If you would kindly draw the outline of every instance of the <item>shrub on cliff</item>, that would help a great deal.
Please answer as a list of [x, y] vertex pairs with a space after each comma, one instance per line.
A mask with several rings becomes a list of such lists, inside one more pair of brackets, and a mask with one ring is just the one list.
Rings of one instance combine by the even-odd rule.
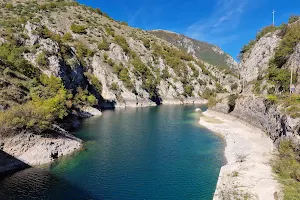
[[279, 180], [284, 186], [283, 193], [284, 191], [284, 199], [300, 199], [300, 171], [299, 152], [295, 149], [290, 141], [286, 140], [280, 142], [279, 151], [279, 153], [273, 163], [273, 170], [277, 175], [278, 173]]
[[50, 64], [49, 63], [46, 52], [44, 51], [42, 52], [37, 56], [36, 61], [37, 64], [42, 67], [46, 67]]
[[94, 95], [90, 94], [88, 90], [85, 89], [85, 90], [81, 88], [78, 88], [74, 98], [74, 105], [78, 107], [85, 106], [94, 106], [98, 104], [98, 101]]
[[117, 35], [114, 36], [114, 41], [122, 48], [126, 55], [127, 54], [131, 51], [130, 50], [129, 46], [126, 40], [123, 36]]
[[73, 33], [80, 34], [86, 34], [87, 33], [86, 28], [85, 26], [78, 25], [74, 23], [73, 23], [70, 28]]
[[228, 99], [229, 112], [232, 112], [234, 110], [236, 103], [237, 95], [235, 94], [231, 94], [228, 98]]
[[99, 94], [103, 93], [102, 92], [102, 84], [96, 76], [88, 72], [86, 72], [83, 74], [87, 77], [91, 84], [92, 84]]
[[243, 55], [251, 49], [252, 49], [252, 48], [256, 43], [258, 41], [264, 36], [269, 33], [272, 32], [276, 31], [278, 28], [278, 27], [271, 25], [269, 26], [268, 26], [264, 28], [260, 31], [257, 34], [255, 40], [251, 40], [247, 45], [244, 45], [240, 52], [239, 58], [242, 59]]
[[205, 99], [209, 99], [211, 97], [216, 97], [216, 91], [212, 89], [206, 88], [202, 94], [201, 96]]
[[39, 70], [35, 67], [31, 65], [28, 61], [24, 59], [23, 54], [24, 53], [26, 49], [23, 47], [19, 47], [12, 44], [4, 44], [0, 46], [0, 58], [2, 62], [6, 65], [8, 65], [10, 69], [15, 70], [31, 78], [37, 77], [39, 73]]
[[80, 42], [78, 42], [78, 44], [77, 42], [75, 46], [76, 48], [76, 54], [81, 62], [84, 62], [84, 58], [87, 57], [92, 57], [94, 55], [94, 51], [93, 51], [87, 47], [84, 43]]
[[184, 95], [185, 97], [189, 97], [193, 96], [193, 93], [194, 87], [189, 84], [188, 84], [184, 86]]
[[108, 48], [110, 47], [110, 43], [104, 38], [102, 42], [98, 44], [98, 49], [101, 50], [107, 51], [111, 49]]
[[68, 114], [67, 109], [66, 102], [69, 97], [68, 93], [62, 84], [61, 79], [53, 77], [48, 77], [44, 75], [40, 79], [41, 85], [32, 88], [30, 92], [31, 100], [26, 103], [22, 105], [16, 106], [3, 112], [0, 112], [0, 125], [1, 123], [0, 131], [1, 133], [24, 129], [28, 129], [34, 131], [32, 132], [40, 133], [47, 129], [49, 129], [56, 119], [60, 119], [64, 118]]
[[[268, 76], [267, 76], [270, 81], [274, 82], [277, 87], [278, 91], [282, 92], [287, 92], [289, 91], [290, 77], [290, 71], [286, 69], [279, 69], [273, 65], [274, 66], [269, 67], [268, 72]], [[297, 81], [296, 80], [295, 76], [293, 82]]]
[[150, 44], [150, 40], [148, 39], [144, 38], [142, 39], [143, 45], [146, 47], [144, 48], [150, 49], [151, 45]]
[[276, 66], [276, 67], [280, 68], [284, 65], [291, 54], [293, 53], [296, 46], [300, 41], [300, 24], [297, 23], [292, 25], [288, 28], [287, 32], [283, 37], [283, 38], [280, 43], [279, 46], [276, 51], [275, 54], [273, 62]]
[[299, 20], [299, 16], [293, 15], [291, 16], [290, 17], [288, 23], [290, 24], [295, 22]]

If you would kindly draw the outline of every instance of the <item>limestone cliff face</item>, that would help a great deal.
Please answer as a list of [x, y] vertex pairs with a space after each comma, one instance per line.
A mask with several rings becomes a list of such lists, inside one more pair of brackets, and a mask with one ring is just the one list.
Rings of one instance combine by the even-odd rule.
[[264, 36], [258, 41], [255, 44], [243, 57], [240, 63], [239, 64], [239, 68], [241, 71], [241, 76], [244, 80], [246, 82], [250, 82], [257, 79], [259, 75], [261, 75], [269, 66], [269, 62], [275, 54], [275, 50], [278, 46], [281, 40], [281, 39], [278, 35], [280, 31], [276, 31], [273, 33], [269, 33]]
[[[246, 96], [241, 95], [236, 101], [235, 109], [229, 114], [247, 122], [252, 125], [261, 129], [267, 133], [276, 145], [283, 139], [288, 139], [292, 140], [296, 147], [300, 145], [300, 119], [298, 118], [295, 119], [286, 114], [282, 113], [281, 108], [270, 101], [262, 97], [258, 97], [250, 95]], [[227, 114], [228, 114], [229, 110], [227, 101], [225, 99], [219, 103], [211, 109]]]
[[[207, 63], [197, 58], [187, 57], [189, 50], [185, 53], [170, 43], [142, 30], [132, 28], [78, 4], [63, 4], [61, 9], [58, 5], [55, 9], [49, 9], [45, 15], [40, 11], [34, 14], [39, 19], [39, 23], [28, 21], [24, 26], [23, 34], [26, 35], [24, 45], [29, 49], [33, 49], [23, 55], [33, 66], [38, 67], [45, 74], [60, 77], [63, 81], [66, 88], [75, 91], [78, 87], [86, 88], [98, 98], [99, 108], [133, 106], [149, 106], [169, 102], [170, 99], [182, 102], [190, 98], [200, 99], [205, 89], [216, 89], [217, 84], [228, 91], [232, 92], [232, 86], [238, 79], [234, 76], [215, 66]], [[85, 28], [82, 34], [70, 28], [74, 24]], [[45, 67], [38, 63], [41, 54], [45, 54]], [[53, 35], [62, 38], [69, 33], [69, 40], [55, 39]], [[226, 54], [216, 47], [212, 51], [221, 55]], [[227, 62], [235, 67], [235, 61], [228, 56]], [[97, 89], [94, 83], [96, 79], [102, 87]], [[168, 54], [168, 50], [175, 53]], [[45, 38], [44, 31], [48, 32]], [[99, 47], [101, 43], [104, 47]]]

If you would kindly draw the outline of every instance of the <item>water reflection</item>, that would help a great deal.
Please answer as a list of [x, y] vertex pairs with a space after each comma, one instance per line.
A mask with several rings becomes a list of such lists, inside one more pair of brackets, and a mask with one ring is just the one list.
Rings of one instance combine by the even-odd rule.
[[52, 174], [48, 171], [43, 169], [30, 168], [25, 170], [24, 170], [8, 176], [0, 178], [0, 199], [3, 200], [35, 200], [33, 199], [41, 200], [45, 199], [50, 200], [90, 200], [95, 199], [90, 196], [84, 191], [82, 189], [71, 184], [67, 181]]

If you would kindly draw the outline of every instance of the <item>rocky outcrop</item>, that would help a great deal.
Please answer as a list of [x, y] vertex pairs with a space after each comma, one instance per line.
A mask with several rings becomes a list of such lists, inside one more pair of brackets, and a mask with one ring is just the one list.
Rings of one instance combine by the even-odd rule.
[[[230, 114], [242, 120], [247, 122], [252, 125], [259, 128], [268, 133], [271, 139], [277, 144], [283, 139], [290, 139], [296, 145], [294, 146], [299, 146], [300, 142], [300, 119], [295, 119], [291, 117], [286, 114], [281, 112], [281, 108], [269, 101], [262, 97], [257, 97], [253, 95], [249, 95], [247, 96], [240, 96], [236, 101], [236, 105], [234, 109]], [[224, 101], [219, 103], [211, 109], [224, 113], [228, 113], [226, 109], [226, 101]]]
[[243, 57], [239, 65], [239, 69], [241, 70], [241, 75], [245, 82], [250, 82], [257, 79], [257, 77], [265, 71], [268, 67], [269, 62], [272, 57], [274, 56], [276, 47], [278, 46], [281, 40], [280, 36], [278, 36], [279, 31], [275, 31], [274, 33], [268, 33], [255, 43], [255, 44]]
[[95, 108], [86, 106], [84, 107], [82, 107], [77, 113], [77, 115], [81, 118], [88, 118], [94, 116], [101, 116], [102, 114], [103, 113], [99, 110]]
[[[62, 128], [56, 127], [57, 130], [48, 134], [38, 135], [28, 132], [20, 132], [20, 134], [3, 137], [1, 137], [1, 150], [12, 156], [16, 159], [23, 162], [19, 164], [22, 169], [23, 163], [24, 163], [30, 166], [34, 166], [38, 165], [47, 164], [60, 157], [71, 154], [82, 147], [82, 142], [81, 140], [66, 132]], [[11, 163], [7, 163], [7, 171], [11, 170], [10, 167]], [[13, 165], [14, 169], [19, 165]]]

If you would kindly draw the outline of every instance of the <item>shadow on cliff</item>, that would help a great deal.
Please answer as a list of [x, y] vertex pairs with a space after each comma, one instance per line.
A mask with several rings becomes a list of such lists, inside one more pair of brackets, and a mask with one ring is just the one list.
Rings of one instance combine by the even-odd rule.
[[75, 200], [99, 200], [105, 198], [94, 198], [81, 188], [78, 187], [66, 180], [57, 176], [46, 170], [42, 169], [33, 168], [29, 168], [7, 176], [0, 178], [0, 195], [1, 199], [7, 199], [5, 200], [16, 199], [29, 200], [36, 199], [63, 200], [70, 199]]
[[16, 172], [17, 171], [31, 167], [29, 165], [11, 155], [1, 150], [0, 151], [0, 178], [5, 175]]

